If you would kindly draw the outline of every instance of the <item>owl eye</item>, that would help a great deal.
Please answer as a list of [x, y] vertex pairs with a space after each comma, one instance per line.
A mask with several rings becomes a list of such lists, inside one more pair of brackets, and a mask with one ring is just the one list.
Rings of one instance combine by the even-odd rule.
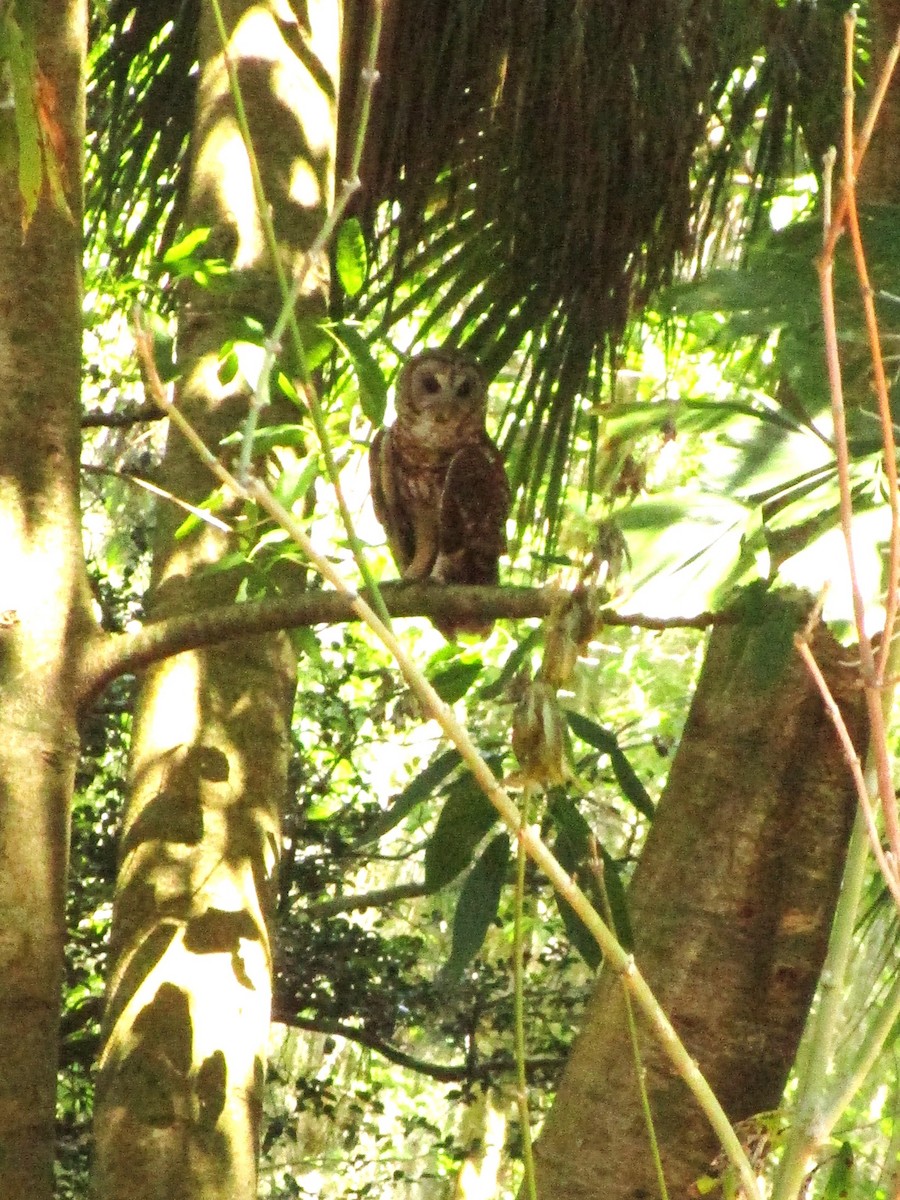
[[433, 395], [440, 391], [440, 384], [435, 374], [431, 372], [427, 372], [422, 377], [422, 386], [427, 393]]
[[461, 399], [468, 399], [472, 393], [473, 385], [472, 380], [467, 378], [460, 382], [456, 388], [456, 396]]

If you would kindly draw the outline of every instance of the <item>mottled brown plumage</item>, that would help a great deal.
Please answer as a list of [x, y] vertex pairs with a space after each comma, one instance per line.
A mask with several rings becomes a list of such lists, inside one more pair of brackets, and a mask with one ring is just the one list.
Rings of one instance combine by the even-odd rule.
[[[402, 578], [412, 580], [434, 579], [445, 583], [497, 584], [499, 558], [506, 548], [505, 524], [510, 504], [510, 492], [501, 457], [485, 429], [487, 386], [482, 371], [470, 356], [451, 350], [430, 350], [408, 361], [398, 379], [395, 424], [378, 430], [370, 451], [372, 493], [376, 515], [386, 530], [389, 545]], [[491, 624], [437, 626], [449, 638], [461, 630], [486, 634]]]

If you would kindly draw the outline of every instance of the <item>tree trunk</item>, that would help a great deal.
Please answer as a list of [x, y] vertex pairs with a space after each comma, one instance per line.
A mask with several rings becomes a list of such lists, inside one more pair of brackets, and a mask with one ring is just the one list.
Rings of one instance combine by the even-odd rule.
[[79, 411], [81, 336], [81, 177], [86, 8], [79, 0], [31, 5], [45, 110], [71, 213], [60, 212], [46, 187], [27, 229], [19, 190], [12, 108], [2, 111], [6, 156], [0, 178], [0, 525], [3, 560], [0, 569], [0, 1045], [0, 1196], [47, 1200], [53, 1195], [52, 1171], [58, 1025], [65, 926], [64, 908], [69, 813], [78, 743], [73, 682], [82, 641], [90, 631], [90, 611], [81, 547], [78, 503]]
[[[854, 811], [855, 793], [832, 726], [804, 664], [794, 655], [781, 678], [764, 689], [756, 681], [762, 638], [741, 627], [714, 630], [679, 748], [629, 892], [636, 961], [732, 1120], [738, 1121], [778, 1106], [824, 958]], [[537, 1149], [540, 1200], [633, 1200], [658, 1194], [620, 986], [616, 975], [602, 971]], [[718, 1149], [705, 1118], [653, 1039], [642, 1035], [641, 1049], [656, 1132], [671, 1197], [688, 1198], [693, 1181], [708, 1171]], [[864, 708], [848, 653], [820, 628], [813, 647], [857, 743], [865, 742]]]
[[[895, 69], [860, 176], [859, 189], [860, 195], [867, 203], [884, 204], [897, 204], [900, 190], [900, 77]], [[900, 0], [874, 0], [869, 9], [872, 43], [872, 65], [869, 83], [870, 94], [900, 29]]]
[[[96, 1110], [95, 1192], [105, 1200], [242, 1200], [256, 1195], [256, 1164], [271, 991], [270, 919], [280, 846], [280, 813], [286, 789], [295, 665], [288, 638], [281, 634], [241, 640], [219, 649], [182, 654], [144, 673], [134, 724], [130, 789], [114, 913], [112, 959]], [[331, 3], [285, 5], [242, 2], [223, 5], [235, 64], [284, 265], [290, 274], [320, 228], [332, 196], [340, 5]], [[179, 358], [184, 367], [178, 404], [212, 447], [244, 421], [249, 392], [240, 375], [224, 386], [217, 377], [217, 350], [233, 334], [235, 313], [250, 314], [270, 328], [281, 303], [256, 212], [247, 155], [235, 122], [224, 60], [209, 6], [204, 6], [201, 33], [201, 82], [196, 119], [188, 223], [212, 228], [210, 245], [232, 268], [227, 290], [191, 291], [180, 312]], [[237, 582], [232, 573], [207, 570], [234, 546], [234, 539], [208, 524], [179, 539], [182, 510], [161, 508], [154, 554], [151, 618], [196, 611], [234, 599]], [[174, 430], [164, 460], [164, 486], [177, 496], [201, 504], [215, 483]], [[323, 313], [327, 265], [319, 261], [309, 275], [305, 309]], [[229, 522], [239, 514], [228, 506], [216, 514]]]

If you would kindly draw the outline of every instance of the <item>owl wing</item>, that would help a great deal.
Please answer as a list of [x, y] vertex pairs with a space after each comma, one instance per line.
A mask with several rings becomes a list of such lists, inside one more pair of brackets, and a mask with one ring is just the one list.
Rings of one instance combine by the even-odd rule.
[[498, 580], [498, 560], [506, 548], [505, 526], [511, 502], [510, 490], [500, 454], [486, 434], [482, 441], [463, 447], [451, 459], [442, 492], [439, 519], [439, 551], [432, 576], [446, 583], [496, 584]]
[[412, 523], [401, 500], [397, 475], [397, 464], [392, 450], [390, 426], [378, 429], [370, 448], [369, 461], [372, 499], [376, 517], [385, 529], [391, 553], [401, 575], [412, 559], [414, 552], [414, 532]]

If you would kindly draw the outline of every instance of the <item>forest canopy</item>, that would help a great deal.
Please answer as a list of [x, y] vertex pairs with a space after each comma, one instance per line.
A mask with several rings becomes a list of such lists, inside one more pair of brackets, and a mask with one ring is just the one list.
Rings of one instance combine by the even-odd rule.
[[900, 538], [893, 402], [900, 279], [898, 3], [696, 0], [692, 3], [401, 0], [10, 2], [0, 19], [5, 88], [0, 223], [0, 515], [8, 558], [0, 588], [0, 903], [4, 916], [0, 1066], [0, 1195], [185, 1200], [645, 1196], [896, 1197], [899, 844], [892, 723]]

